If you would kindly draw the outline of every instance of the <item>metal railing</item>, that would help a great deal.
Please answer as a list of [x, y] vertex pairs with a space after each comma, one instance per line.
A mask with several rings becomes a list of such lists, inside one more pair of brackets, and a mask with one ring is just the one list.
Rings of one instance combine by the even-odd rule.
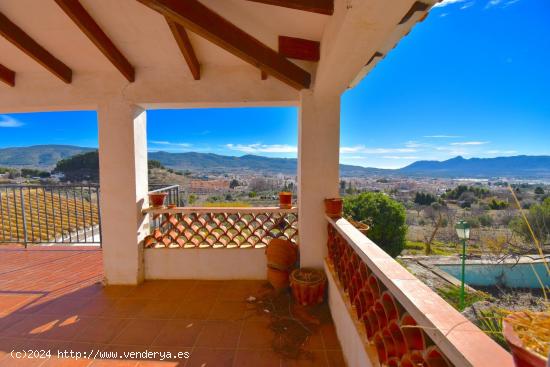
[[165, 200], [166, 205], [172, 204], [178, 206], [182, 206], [184, 204], [180, 195], [180, 185], [175, 185], [167, 186], [160, 184], [149, 184], [149, 193], [164, 192], [168, 194]]
[[99, 205], [99, 197], [100, 193], [98, 185], [0, 185], [0, 243], [44, 244], [101, 244], [101, 223]]

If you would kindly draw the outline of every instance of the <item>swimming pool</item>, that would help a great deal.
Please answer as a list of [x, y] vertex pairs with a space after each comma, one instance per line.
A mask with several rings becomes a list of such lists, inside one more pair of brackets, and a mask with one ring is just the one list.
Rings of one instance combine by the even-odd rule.
[[[502, 264], [481, 263], [466, 264], [465, 277], [465, 282], [472, 286], [491, 286], [498, 285], [513, 288], [541, 288], [541, 283], [535, 274], [534, 269], [545, 286], [550, 286], [550, 277], [545, 267], [544, 263], [540, 262], [534, 263]], [[458, 279], [461, 279], [461, 264], [438, 264], [437, 267]]]

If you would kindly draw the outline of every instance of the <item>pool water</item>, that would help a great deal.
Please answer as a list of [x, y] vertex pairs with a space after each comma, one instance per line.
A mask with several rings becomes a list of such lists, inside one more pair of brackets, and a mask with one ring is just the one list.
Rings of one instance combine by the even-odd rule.
[[[465, 282], [472, 286], [492, 286], [497, 285], [512, 288], [541, 288], [541, 282], [546, 287], [550, 287], [550, 277], [543, 262], [536, 263], [500, 264], [466, 264], [465, 271]], [[458, 279], [461, 279], [461, 264], [447, 264], [443, 265], [437, 265], [437, 267]], [[540, 282], [537, 278], [535, 271], [538, 275]]]

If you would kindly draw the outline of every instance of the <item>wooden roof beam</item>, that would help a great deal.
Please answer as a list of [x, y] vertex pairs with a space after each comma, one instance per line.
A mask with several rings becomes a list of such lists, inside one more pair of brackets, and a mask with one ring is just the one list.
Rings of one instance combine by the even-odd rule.
[[6, 39], [17, 47], [63, 81], [68, 84], [72, 82], [72, 70], [46, 50], [20, 28], [0, 12], [0, 34]]
[[196, 0], [137, 0], [140, 2], [182, 26], [215, 44], [252, 65], [265, 71], [274, 77], [299, 90], [310, 87], [311, 75], [307, 72], [258, 40], [225, 19]]
[[311, 12], [328, 15], [332, 15], [334, 11], [334, 0], [247, 0], [250, 1], [271, 5], [289, 8]]
[[1, 81], [13, 87], [15, 86], [15, 72], [0, 64], [0, 81]]
[[182, 26], [177, 23], [169, 19], [171, 18], [166, 18], [168, 24], [172, 33], [181, 52], [187, 64], [192, 75], [195, 80], [200, 80], [200, 65], [190, 41], [189, 37], [186, 31]]
[[284, 36], [279, 36], [278, 40], [279, 54], [289, 58], [315, 62], [319, 61], [320, 57], [320, 42], [303, 39], [299, 38]]
[[129, 82], [134, 82], [135, 78], [135, 72], [134, 68], [114, 44], [80, 3], [78, 0], [54, 0], [60, 7], [73, 21], [80, 29], [123, 75]]

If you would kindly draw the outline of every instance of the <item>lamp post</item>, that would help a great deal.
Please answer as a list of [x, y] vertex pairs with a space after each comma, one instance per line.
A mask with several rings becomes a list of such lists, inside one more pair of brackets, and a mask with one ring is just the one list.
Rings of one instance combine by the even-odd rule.
[[464, 299], [465, 291], [464, 293], [465, 281], [465, 266], [466, 246], [466, 242], [470, 236], [470, 226], [465, 220], [460, 220], [455, 227], [456, 232], [459, 238], [462, 242], [462, 267], [461, 280], [460, 303], [460, 309], [463, 310], [464, 308]]

